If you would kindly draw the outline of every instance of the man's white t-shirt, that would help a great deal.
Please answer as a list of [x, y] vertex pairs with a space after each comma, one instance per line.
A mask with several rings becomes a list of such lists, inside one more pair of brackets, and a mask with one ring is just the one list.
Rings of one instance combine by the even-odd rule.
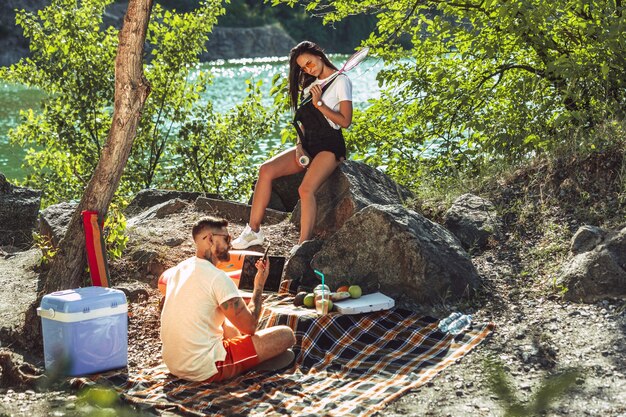
[[226, 319], [219, 305], [232, 298], [240, 296], [237, 288], [232, 280], [222, 271], [216, 268], [210, 261], [193, 256], [165, 272], [168, 276], [165, 301], [161, 315], [161, 326], [162, 356], [165, 363], [171, 373], [181, 378], [196, 381], [204, 381], [218, 372], [214, 362], [224, 360], [227, 354], [223, 346], [223, 324]]
[[[352, 101], [352, 85], [350, 79], [343, 73], [336, 76], [336, 78], [328, 88], [324, 92], [322, 96], [322, 100], [326, 106], [335, 111], [339, 111], [341, 101]], [[308, 95], [311, 87], [323, 83], [327, 79], [316, 79], [311, 85], [304, 89], [304, 96]], [[331, 121], [326, 116], [326, 119], [333, 128], [339, 130], [340, 126]]]

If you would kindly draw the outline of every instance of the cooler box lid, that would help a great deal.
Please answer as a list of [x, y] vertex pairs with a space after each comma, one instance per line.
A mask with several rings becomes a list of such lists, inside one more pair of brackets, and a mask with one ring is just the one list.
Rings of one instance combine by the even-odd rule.
[[125, 294], [122, 291], [110, 288], [94, 286], [60, 291], [45, 295], [42, 299], [40, 308], [37, 309], [37, 314], [41, 317], [59, 321], [72, 322], [113, 315], [127, 312], [127, 306]]
[[348, 299], [334, 302], [335, 309], [340, 313], [345, 314], [357, 314], [376, 311], [386, 310], [394, 307], [395, 301], [391, 298], [379, 292], [365, 295], [357, 299]]

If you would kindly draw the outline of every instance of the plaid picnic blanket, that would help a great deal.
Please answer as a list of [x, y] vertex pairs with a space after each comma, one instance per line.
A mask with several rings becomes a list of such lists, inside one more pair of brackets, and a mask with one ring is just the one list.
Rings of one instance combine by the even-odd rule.
[[296, 361], [290, 369], [272, 373], [250, 372], [229, 381], [213, 384], [184, 381], [169, 374], [164, 366], [141, 371], [135, 375], [130, 375], [124, 370], [74, 380], [74, 384], [79, 387], [96, 383], [111, 385], [120, 392], [123, 399], [136, 405], [167, 409], [191, 415], [238, 416], [265, 416], [278, 415], [301, 416], [368, 416], [372, 415], [403, 394], [422, 385], [469, 352], [491, 334], [494, 328], [494, 323], [485, 324], [455, 336], [440, 332], [437, 327], [438, 320], [400, 309], [356, 315], [331, 314], [320, 317], [310, 310], [294, 307], [291, 303], [293, 297], [286, 295], [273, 295], [266, 301], [261, 326], [288, 325], [295, 331], [297, 343], [294, 349]]

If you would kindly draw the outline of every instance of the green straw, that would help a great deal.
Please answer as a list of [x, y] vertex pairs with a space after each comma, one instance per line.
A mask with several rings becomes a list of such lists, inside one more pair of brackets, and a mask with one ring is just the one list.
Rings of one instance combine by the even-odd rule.
[[324, 284], [325, 279], [324, 278], [324, 274], [321, 272], [315, 269], [314, 268], [314, 272], [321, 277], [322, 283], [322, 300], [324, 300], [325, 282]]

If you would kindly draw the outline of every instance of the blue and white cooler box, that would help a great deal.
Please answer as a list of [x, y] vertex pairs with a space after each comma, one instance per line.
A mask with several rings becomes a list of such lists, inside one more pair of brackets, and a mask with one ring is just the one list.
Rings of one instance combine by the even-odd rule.
[[46, 369], [72, 376], [86, 375], [127, 366], [128, 348], [128, 331], [127, 302], [123, 291], [102, 287], [86, 287], [70, 290], [59, 291], [44, 296], [36, 313], [42, 318], [45, 364]]

